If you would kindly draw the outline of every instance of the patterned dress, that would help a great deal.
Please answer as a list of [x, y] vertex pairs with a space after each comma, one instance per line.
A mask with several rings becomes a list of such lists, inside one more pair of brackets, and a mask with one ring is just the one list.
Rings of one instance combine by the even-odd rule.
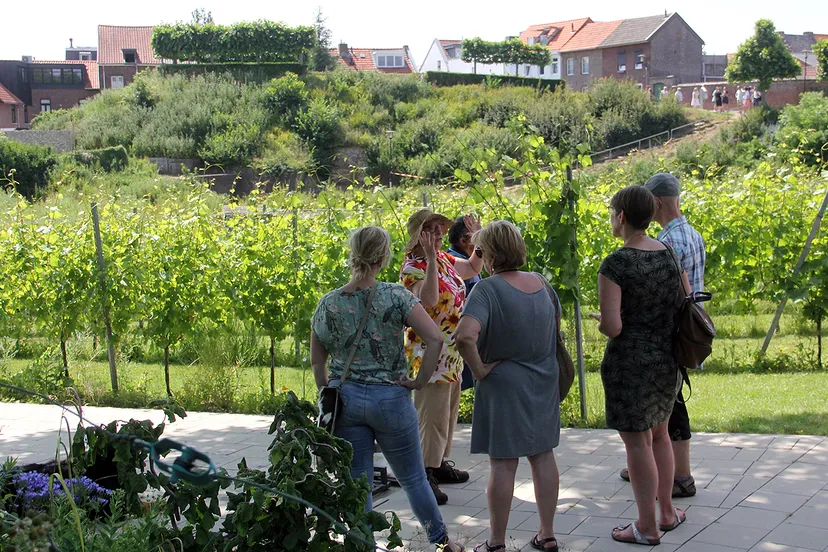
[[621, 287], [621, 309], [622, 331], [618, 336], [609, 339], [601, 366], [601, 374], [605, 392], [607, 427], [620, 431], [635, 432], [645, 431], [668, 420], [673, 408], [681, 378], [673, 353], [673, 332], [679, 307], [679, 273], [669, 250], [648, 251], [631, 248], [621, 248], [610, 254], [602, 263], [598, 272]]
[[[455, 257], [439, 250], [436, 261], [438, 265], [438, 303], [433, 307], [425, 310], [437, 324], [444, 338], [444, 345], [434, 374], [429, 383], [455, 383], [460, 380], [463, 368], [463, 361], [456, 347], [455, 335], [466, 298], [465, 283], [454, 268]], [[424, 280], [427, 266], [425, 258], [407, 254], [400, 272], [401, 283], [409, 290], [413, 289], [416, 283]], [[405, 334], [405, 351], [410, 363], [410, 376], [415, 379], [426, 351], [422, 341], [410, 327]]]

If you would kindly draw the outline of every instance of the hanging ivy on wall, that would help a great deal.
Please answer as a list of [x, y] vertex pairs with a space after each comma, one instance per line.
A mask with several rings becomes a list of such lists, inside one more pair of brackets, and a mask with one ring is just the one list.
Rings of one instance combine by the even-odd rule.
[[164, 59], [205, 63], [248, 62], [282, 62], [299, 61], [305, 52], [314, 47], [315, 29], [310, 26], [289, 27], [281, 23], [263, 20], [252, 22], [243, 22], [231, 25], [219, 25], [212, 23], [181, 23], [154, 26], [151, 44], [157, 57]]

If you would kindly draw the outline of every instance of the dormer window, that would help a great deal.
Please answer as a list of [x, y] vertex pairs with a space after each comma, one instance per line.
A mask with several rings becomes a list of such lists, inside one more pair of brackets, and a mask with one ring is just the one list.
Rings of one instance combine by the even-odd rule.
[[125, 64], [126, 63], [136, 63], [137, 57], [137, 53], [136, 49], [122, 49]]
[[91, 52], [80, 52], [79, 55], [79, 60], [84, 61], [90, 61], [92, 60], [91, 56]]
[[379, 68], [405, 68], [405, 59], [403, 55], [389, 54], [385, 54], [379, 55], [379, 53], [376, 57], [376, 66]]

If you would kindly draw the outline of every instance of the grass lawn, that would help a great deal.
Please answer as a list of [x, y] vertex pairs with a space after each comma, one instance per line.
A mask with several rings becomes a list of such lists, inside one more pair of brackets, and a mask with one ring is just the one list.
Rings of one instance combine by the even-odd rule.
[[[692, 373], [693, 393], [688, 405], [694, 431], [715, 432], [772, 433], [828, 435], [828, 372], [758, 373], [719, 373], [710, 370]], [[262, 367], [215, 369], [199, 366], [173, 365], [171, 369], [171, 385], [179, 401], [189, 410], [233, 411], [250, 413], [261, 411], [263, 402], [269, 393], [269, 369]], [[123, 392], [120, 398], [106, 392], [109, 387], [108, 363], [100, 362], [86, 362], [76, 361], [71, 368], [76, 387], [89, 403], [136, 407], [145, 406], [147, 401], [165, 396], [163, 369], [161, 365], [130, 363], [119, 365], [119, 377]], [[565, 424], [602, 428], [604, 423], [604, 397], [599, 373], [588, 371], [586, 378], [588, 413], [588, 421], [585, 425], [580, 419], [577, 397], [577, 380], [565, 405], [563, 417]], [[276, 371], [276, 391], [290, 389], [300, 396], [315, 401], [315, 386], [309, 369], [279, 367]], [[31, 361], [15, 359], [0, 367], [0, 375], [6, 377], [25, 368]]]

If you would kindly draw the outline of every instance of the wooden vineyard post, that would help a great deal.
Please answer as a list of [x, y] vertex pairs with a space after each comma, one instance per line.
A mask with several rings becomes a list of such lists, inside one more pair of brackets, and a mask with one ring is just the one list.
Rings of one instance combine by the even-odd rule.
[[[580, 408], [582, 420], [587, 421], [586, 387], [585, 376], [585, 366], [581, 309], [580, 296], [580, 284], [576, 283], [577, 287], [574, 300], [574, 308], [576, 339], [577, 365], [579, 382]], [[576, 202], [572, 192], [572, 169], [571, 164], [566, 167], [567, 192], [567, 200], [571, 209], [575, 210]], [[574, 246], [577, 251], [577, 228], [574, 239], [575, 241]], [[576, 270], [576, 281], [578, 283], [579, 274]]]
[[102, 248], [102, 243], [97, 203], [93, 202], [91, 205], [97, 261], [99, 272], [99, 277], [102, 295], [103, 308], [106, 336], [108, 348], [108, 357], [110, 372], [111, 384], [113, 392], [118, 392], [118, 379], [115, 361], [115, 356], [109, 312], [109, 307], [106, 295], [106, 278], [105, 267]]
[[[801, 269], [806, 259], [813, 241], [817, 234], [821, 225], [822, 220], [828, 207], [828, 191], [826, 191], [822, 204], [815, 218], [809, 235], [804, 245], [803, 249], [792, 273], [792, 277], [796, 277]], [[778, 307], [762, 346], [761, 353], [765, 354], [781, 317], [788, 298], [785, 295], [782, 299]]]

